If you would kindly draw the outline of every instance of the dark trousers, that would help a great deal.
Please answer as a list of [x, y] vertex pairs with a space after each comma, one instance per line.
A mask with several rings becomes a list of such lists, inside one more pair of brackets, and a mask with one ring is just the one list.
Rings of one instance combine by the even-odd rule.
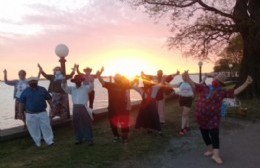
[[94, 90], [90, 92], [89, 95], [89, 106], [92, 110], [93, 109], [93, 105], [95, 96], [95, 91]]
[[108, 118], [109, 116], [109, 121], [112, 132], [115, 137], [120, 137], [119, 131], [121, 128], [121, 136], [123, 139], [127, 139], [128, 138], [129, 128], [129, 111], [126, 110], [125, 112], [121, 114], [117, 114], [113, 111], [109, 111]]
[[213, 145], [211, 146], [215, 149], [219, 149], [219, 128], [209, 129], [204, 129], [200, 128], [200, 129], [202, 136], [202, 137], [204, 141], [207, 146], [209, 145]]

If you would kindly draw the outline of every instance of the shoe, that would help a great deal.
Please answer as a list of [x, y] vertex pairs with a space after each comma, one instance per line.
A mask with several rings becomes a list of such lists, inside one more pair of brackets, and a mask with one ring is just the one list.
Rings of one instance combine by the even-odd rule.
[[185, 135], [187, 131], [185, 129], [181, 129], [179, 133], [180, 136], [184, 136]]
[[77, 141], [73, 144], [78, 145], [82, 143], [82, 141]]
[[113, 140], [114, 144], [115, 143], [120, 141], [120, 137], [114, 137]]
[[50, 147], [54, 145], [54, 142], [53, 142], [49, 144], [48, 143], [48, 147]]
[[186, 132], [190, 131], [190, 127], [186, 127], [184, 128]]
[[88, 143], [88, 146], [93, 146], [95, 144], [93, 143], [95, 142], [91, 141], [86, 142]]
[[128, 139], [123, 139], [122, 142], [124, 144], [128, 144]]

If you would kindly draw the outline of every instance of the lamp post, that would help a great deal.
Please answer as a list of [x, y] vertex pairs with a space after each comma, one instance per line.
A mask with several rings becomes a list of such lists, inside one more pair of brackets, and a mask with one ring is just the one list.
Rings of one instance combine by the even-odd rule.
[[233, 66], [234, 65], [230, 63], [228, 66], [229, 66], [230, 75], [228, 76], [232, 77], [232, 71], [231, 70]]
[[202, 68], [203, 62], [199, 61], [201, 62], [198, 62], [199, 70], [199, 82], [203, 81], [202, 80]]
[[[60, 62], [62, 73], [63, 71], [64, 76], [66, 76], [66, 67], [65, 65], [66, 61], [65, 57], [68, 55], [69, 51], [68, 47], [64, 44], [58, 44], [55, 49], [55, 51], [56, 55], [60, 58], [59, 62]], [[67, 119], [71, 118], [70, 117], [70, 113], [69, 102], [68, 95], [69, 94], [65, 93], [66, 95], [66, 99], [67, 101], [65, 102], [65, 106], [67, 110], [68, 114], [67, 112]]]

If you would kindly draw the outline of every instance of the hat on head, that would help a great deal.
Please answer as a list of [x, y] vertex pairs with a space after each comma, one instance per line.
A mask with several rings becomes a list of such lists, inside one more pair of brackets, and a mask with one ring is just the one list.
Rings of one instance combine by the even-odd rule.
[[220, 82], [223, 84], [224, 84], [227, 78], [225, 74], [221, 73], [218, 74], [218, 75], [213, 78], [217, 80]]
[[75, 75], [73, 79], [71, 79], [71, 82], [81, 82], [85, 80], [85, 78], [81, 75]]
[[32, 76], [26, 79], [27, 82], [34, 81], [38, 81], [40, 79], [38, 77], [34, 77]]
[[91, 72], [92, 70], [92, 68], [86, 67], [86, 68], [82, 70], [85, 72]]

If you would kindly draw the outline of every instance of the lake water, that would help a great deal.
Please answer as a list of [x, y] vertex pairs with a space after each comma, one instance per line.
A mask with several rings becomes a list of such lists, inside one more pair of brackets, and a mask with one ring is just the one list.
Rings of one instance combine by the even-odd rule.
[[[4, 129], [13, 127], [23, 125], [23, 122], [19, 120], [15, 120], [14, 117], [14, 102], [13, 95], [14, 87], [10, 86], [7, 85], [2, 82], [0, 82], [0, 89], [1, 93], [0, 100], [1, 104], [0, 105], [0, 129]], [[108, 104], [108, 99], [107, 90], [103, 88], [102, 87], [100, 83], [96, 80], [95, 81], [95, 92], [94, 109], [106, 108]], [[134, 101], [141, 100], [141, 96], [135, 91], [131, 89], [131, 99], [132, 103]], [[45, 80], [41, 80], [38, 85], [48, 88], [49, 84], [49, 81]], [[180, 76], [176, 76], [172, 83], [178, 83], [182, 80]], [[198, 80], [198, 75], [191, 75], [191, 77], [196, 83]], [[68, 79], [68, 84], [69, 86], [74, 85]], [[70, 108], [71, 106], [71, 98], [69, 95], [70, 103]]]

